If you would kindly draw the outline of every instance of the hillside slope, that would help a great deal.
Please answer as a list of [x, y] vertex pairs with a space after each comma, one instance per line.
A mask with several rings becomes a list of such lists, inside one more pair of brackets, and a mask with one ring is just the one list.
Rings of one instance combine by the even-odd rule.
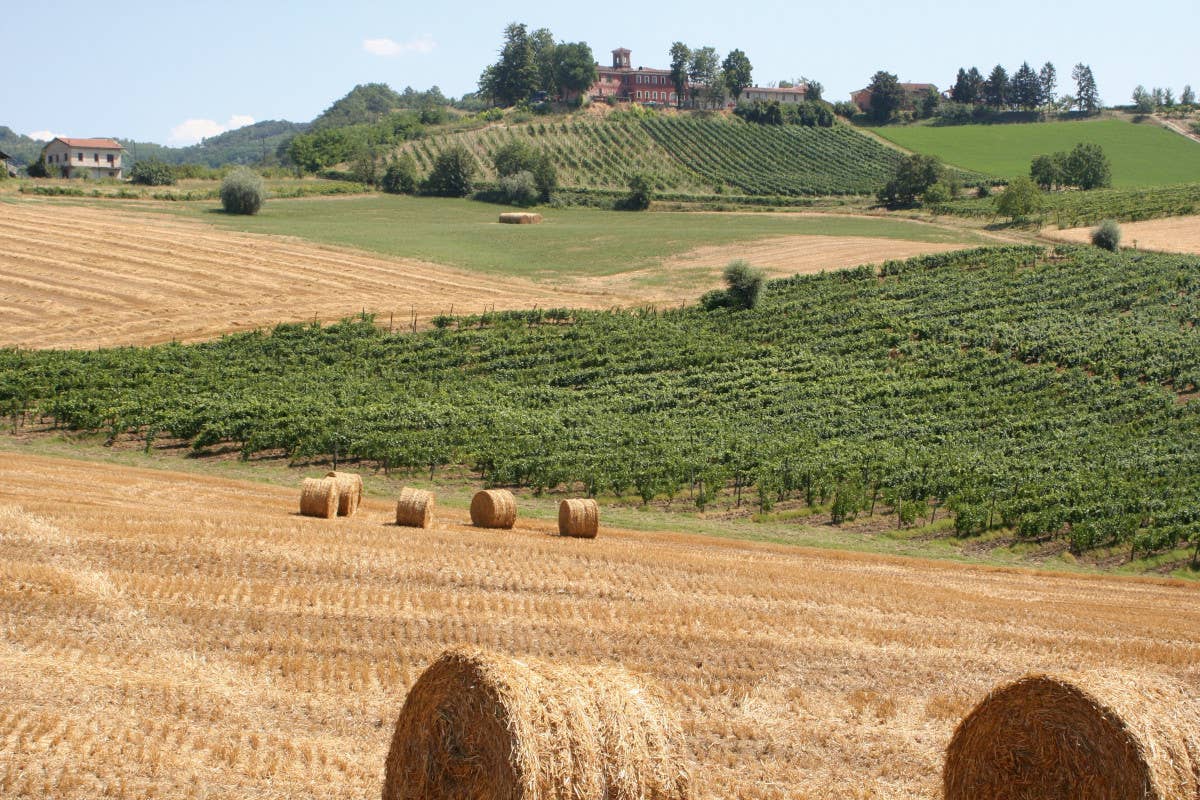
[[869, 194], [885, 182], [902, 155], [845, 125], [824, 128], [796, 126], [764, 126], [718, 116], [700, 118], [679, 115], [614, 113], [603, 117], [585, 116], [539, 119], [515, 125], [500, 125], [461, 133], [434, 135], [408, 143], [400, 149], [412, 153], [422, 171], [428, 171], [439, 152], [459, 142], [472, 151], [480, 162], [486, 180], [495, 180], [490, 158], [503, 142], [520, 137], [549, 153], [558, 169], [560, 186], [572, 189], [626, 191], [629, 175], [641, 171], [654, 175], [660, 193], [691, 195], [735, 194], [787, 196]]
[[1122, 119], [1098, 119], [1083, 121], [947, 126], [916, 125], [875, 128], [873, 132], [909, 150], [936, 156], [947, 164], [1000, 178], [1028, 175], [1031, 160], [1038, 155], [1069, 150], [1080, 142], [1100, 144], [1111, 163], [1113, 187], [1132, 188], [1200, 182], [1200, 144], [1152, 124], [1136, 124]]

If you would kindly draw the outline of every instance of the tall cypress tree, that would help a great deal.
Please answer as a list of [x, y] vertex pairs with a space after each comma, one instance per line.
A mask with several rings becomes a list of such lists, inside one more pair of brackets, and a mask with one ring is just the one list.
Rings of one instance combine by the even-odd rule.
[[1008, 104], [1010, 89], [1007, 71], [998, 63], [993, 69], [983, 87], [984, 98], [987, 105], [997, 109], [1002, 109]]

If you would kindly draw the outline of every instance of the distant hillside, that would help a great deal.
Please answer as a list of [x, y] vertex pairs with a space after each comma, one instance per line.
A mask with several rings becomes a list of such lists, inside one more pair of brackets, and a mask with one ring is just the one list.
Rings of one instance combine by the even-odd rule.
[[948, 164], [1001, 178], [1028, 174], [1031, 160], [1038, 155], [1069, 150], [1080, 142], [1099, 144], [1111, 161], [1113, 186], [1117, 188], [1136, 188], [1200, 182], [1200, 144], [1151, 123], [1136, 124], [1119, 118], [1098, 120], [992, 125], [931, 126], [926, 125], [890, 126], [873, 129], [875, 133], [909, 150], [936, 156]]
[[[118, 137], [118, 141], [127, 149], [127, 164], [151, 158], [157, 158], [172, 164], [193, 163], [216, 167], [226, 164], [252, 164], [273, 159], [279, 145], [296, 134], [308, 130], [310, 124], [285, 121], [263, 121], [211, 137], [195, 145], [179, 148]], [[9, 154], [17, 165], [26, 165], [35, 161], [46, 143], [17, 133], [5, 126], [0, 126], [0, 149]]]
[[451, 101], [443, 95], [437, 85], [424, 93], [408, 87], [400, 94], [384, 83], [358, 84], [346, 95], [336, 101], [312, 122], [312, 130], [317, 130], [375, 123], [397, 110], [451, 105]]
[[549, 118], [516, 125], [500, 125], [458, 133], [428, 136], [405, 144], [401, 149], [412, 153], [422, 171], [429, 171], [439, 151], [460, 142], [477, 155], [486, 180], [496, 180], [490, 157], [508, 139], [523, 138], [548, 152], [554, 161], [562, 188], [625, 191], [629, 176], [637, 171], [654, 174], [659, 190], [666, 193], [804, 196], [871, 193], [885, 182], [902, 155], [844, 124], [828, 128], [796, 126], [764, 126], [718, 116], [705, 118], [656, 114], [612, 114], [606, 117]]

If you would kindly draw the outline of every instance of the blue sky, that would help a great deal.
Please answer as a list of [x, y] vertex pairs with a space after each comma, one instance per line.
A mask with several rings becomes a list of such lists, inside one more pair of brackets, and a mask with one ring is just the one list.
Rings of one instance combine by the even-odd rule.
[[928, 81], [947, 88], [960, 65], [978, 65], [985, 73], [998, 62], [1011, 71], [1025, 59], [1036, 67], [1049, 59], [1058, 68], [1060, 92], [1070, 91], [1070, 67], [1081, 60], [1092, 65], [1104, 102], [1126, 103], [1134, 85], [1169, 86], [1178, 94], [1186, 82], [1200, 92], [1200, 58], [1196, 58], [1200, 8], [1196, 0], [1150, 0], [1137, 4], [1076, 0], [1008, 0], [996, 3], [925, 0], [918, 2], [734, 3], [705, 0], [635, 4], [592, 2], [463, 3], [275, 2], [136, 2], [101, 4], [61, 0], [45, 7], [23, 1], [8, 4], [0, 20], [6, 32], [0, 88], [0, 123], [22, 133], [86, 136], [115, 135], [179, 145], [258, 119], [309, 120], [359, 82], [387, 82], [395, 88], [438, 86], [454, 97], [473, 90], [482, 67], [495, 58], [505, 25], [513, 20], [551, 29], [557, 39], [588, 42], [602, 63], [615, 46], [631, 48], [635, 65], [665, 66], [672, 41], [747, 51], [757, 84], [808, 75], [824, 83], [827, 99], [843, 99], [882, 67], [906, 81]]

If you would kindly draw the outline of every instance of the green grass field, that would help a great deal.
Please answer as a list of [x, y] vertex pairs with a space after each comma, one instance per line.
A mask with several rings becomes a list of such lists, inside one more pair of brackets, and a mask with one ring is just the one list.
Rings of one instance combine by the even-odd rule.
[[1004, 178], [1028, 173], [1031, 160], [1038, 155], [1071, 149], [1077, 142], [1099, 143], [1111, 161], [1114, 188], [1131, 188], [1200, 182], [1200, 144], [1149, 123], [1138, 124], [1116, 119], [1083, 121], [1015, 124], [947, 126], [905, 126], [874, 128], [875, 133], [909, 150], [935, 156], [950, 165]]
[[700, 247], [789, 235], [867, 236], [921, 241], [972, 244], [982, 241], [969, 232], [904, 220], [844, 216], [670, 212], [621, 212], [584, 208], [542, 209], [547, 221], [537, 226], [499, 225], [497, 216], [508, 207], [466, 200], [373, 195], [341, 198], [312, 198], [268, 201], [256, 217], [240, 217], [223, 214], [208, 205], [169, 209], [226, 228], [249, 232], [288, 235], [323, 243], [357, 247], [374, 252], [478, 270], [527, 277], [578, 275], [607, 275], [654, 265], [662, 259]]

